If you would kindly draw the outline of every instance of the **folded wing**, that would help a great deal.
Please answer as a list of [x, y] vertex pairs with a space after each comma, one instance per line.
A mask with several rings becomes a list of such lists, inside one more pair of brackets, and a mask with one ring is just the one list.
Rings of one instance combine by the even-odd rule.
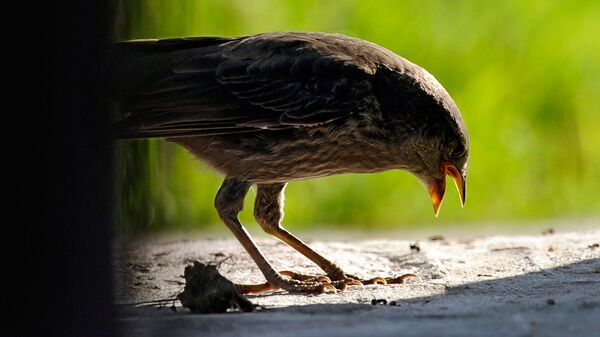
[[310, 36], [275, 34], [233, 39], [208, 38], [176, 39], [126, 42], [119, 45], [130, 57], [116, 68], [132, 67], [136, 70], [126, 69], [122, 72], [129, 78], [116, 77], [121, 81], [132, 81], [122, 104], [130, 114], [116, 125], [117, 136], [127, 138], [197, 136], [250, 132], [291, 128], [312, 127], [348, 117], [368, 108], [372, 109], [375, 101], [371, 86], [371, 74], [364, 66], [341, 48]]

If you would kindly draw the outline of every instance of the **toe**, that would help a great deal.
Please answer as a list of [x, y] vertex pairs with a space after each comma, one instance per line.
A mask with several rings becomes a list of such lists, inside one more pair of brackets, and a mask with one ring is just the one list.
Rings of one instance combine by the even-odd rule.
[[375, 277], [367, 280], [363, 280], [363, 283], [366, 284], [370, 285], [371, 284], [380, 284], [384, 285], [388, 283], [385, 278], [379, 277]]
[[353, 285], [359, 286], [363, 289], [364, 289], [364, 285], [363, 284], [360, 280], [352, 279], [343, 279], [345, 280], [341, 280], [333, 281], [331, 284], [335, 286], [338, 290], [342, 291], [346, 290], [348, 286]]
[[310, 275], [302, 274], [291, 271], [282, 271], [279, 273], [283, 276], [289, 277], [291, 279], [301, 281], [315, 282], [324, 283], [332, 283], [331, 279], [327, 276], [321, 275], [323, 276]]
[[333, 285], [329, 283], [325, 283], [321, 285], [321, 293], [331, 292], [333, 293], [337, 293], [337, 288]]
[[388, 284], [403, 284], [408, 279], [414, 278], [419, 279], [419, 278], [417, 275], [413, 274], [406, 274], [393, 278], [386, 278], [387, 285]]
[[268, 283], [262, 283], [260, 284], [234, 284], [235, 287], [238, 292], [243, 295], [244, 294], [258, 294], [277, 289], [270, 284]]

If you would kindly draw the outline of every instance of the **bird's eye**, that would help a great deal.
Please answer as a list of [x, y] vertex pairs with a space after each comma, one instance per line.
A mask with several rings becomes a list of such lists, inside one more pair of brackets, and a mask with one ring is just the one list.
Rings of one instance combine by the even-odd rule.
[[461, 145], [457, 145], [459, 146], [455, 147], [451, 154], [452, 158], [460, 158], [464, 156], [466, 151], [464, 147]]

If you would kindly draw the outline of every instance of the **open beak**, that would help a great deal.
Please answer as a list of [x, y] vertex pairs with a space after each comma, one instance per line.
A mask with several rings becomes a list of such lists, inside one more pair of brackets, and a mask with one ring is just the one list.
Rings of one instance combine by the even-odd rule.
[[[441, 170], [447, 175], [453, 178], [456, 187], [459, 194], [462, 208], [464, 207], [466, 200], [466, 177], [461, 174], [454, 164], [444, 161], [441, 166]], [[438, 180], [436, 179], [427, 186], [433, 205], [435, 216], [437, 217], [442, 203], [445, 190], [445, 178], [443, 178]]]

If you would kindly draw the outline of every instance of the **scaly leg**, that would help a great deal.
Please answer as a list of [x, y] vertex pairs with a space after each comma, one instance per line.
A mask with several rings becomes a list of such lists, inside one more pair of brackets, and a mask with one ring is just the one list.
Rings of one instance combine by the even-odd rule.
[[[389, 278], [385, 279], [380, 277], [364, 280], [358, 278], [352, 275], [347, 274], [339, 267], [309, 247], [299, 239], [280, 225], [284, 215], [283, 211], [285, 183], [277, 183], [275, 184], [262, 184], [258, 185], [254, 212], [254, 216], [265, 232], [276, 237], [299, 252], [319, 266], [328, 276], [336, 287], [343, 290], [348, 285], [374, 284], [379, 283], [383, 284], [390, 283], [401, 283], [412, 274], [403, 275], [401, 278]], [[281, 274], [288, 276], [293, 279], [300, 280], [324, 280], [316, 276], [311, 276], [290, 272], [282, 272]]]
[[302, 281], [293, 279], [285, 278], [275, 270], [267, 260], [239, 221], [237, 216], [243, 208], [243, 204], [244, 198], [251, 184], [241, 180], [227, 178], [223, 183], [215, 199], [215, 206], [220, 217], [236, 237], [255, 262], [263, 274], [268, 283], [257, 285], [235, 285], [241, 293], [261, 292], [273, 289], [283, 289], [292, 292], [300, 292], [319, 293], [329, 291], [336, 291], [336, 288], [330, 284], [316, 281]]

